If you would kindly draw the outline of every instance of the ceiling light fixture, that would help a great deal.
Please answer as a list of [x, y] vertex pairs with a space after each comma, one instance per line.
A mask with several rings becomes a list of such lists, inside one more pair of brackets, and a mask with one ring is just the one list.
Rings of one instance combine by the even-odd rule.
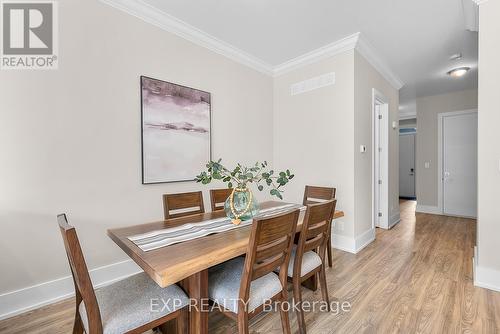
[[470, 67], [461, 67], [453, 69], [446, 73], [452, 77], [456, 78], [464, 76], [470, 69]]

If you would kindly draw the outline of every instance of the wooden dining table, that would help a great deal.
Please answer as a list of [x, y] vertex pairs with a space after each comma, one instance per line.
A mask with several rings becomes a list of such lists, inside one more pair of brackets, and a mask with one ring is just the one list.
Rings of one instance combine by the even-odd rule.
[[[177, 283], [186, 291], [191, 300], [190, 316], [189, 332], [199, 334], [208, 333], [208, 312], [201, 308], [206, 308], [208, 301], [208, 268], [245, 254], [248, 246], [251, 229], [251, 225], [241, 227], [220, 233], [214, 234], [148, 251], [141, 250], [138, 246], [127, 238], [131, 236], [187, 224], [194, 224], [225, 216], [224, 210], [207, 213], [197, 214], [179, 218], [112, 229], [108, 229], [108, 236], [131, 258], [162, 288]], [[261, 209], [281, 206], [286, 203], [274, 201], [267, 201], [260, 204]], [[305, 210], [300, 215], [296, 231], [300, 233]], [[335, 211], [334, 219], [344, 216], [343, 211]], [[309, 285], [314, 288], [315, 284], [310, 282]]]

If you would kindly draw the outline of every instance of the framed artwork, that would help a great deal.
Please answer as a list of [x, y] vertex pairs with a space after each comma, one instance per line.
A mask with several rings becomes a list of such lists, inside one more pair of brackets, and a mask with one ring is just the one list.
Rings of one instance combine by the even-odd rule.
[[206, 163], [211, 159], [211, 97], [210, 93], [196, 89], [152, 78], [141, 76], [141, 95], [142, 151], [142, 184], [148, 184], [187, 181], [194, 180], [195, 176], [204, 168]]

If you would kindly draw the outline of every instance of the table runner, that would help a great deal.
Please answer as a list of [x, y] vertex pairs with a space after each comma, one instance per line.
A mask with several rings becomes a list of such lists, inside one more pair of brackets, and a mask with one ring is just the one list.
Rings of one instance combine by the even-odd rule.
[[[190, 223], [175, 227], [162, 229], [155, 231], [128, 237], [128, 239], [144, 251], [149, 251], [174, 244], [195, 239], [212, 234], [219, 233], [227, 231], [252, 224], [253, 219], [243, 221], [238, 225], [231, 224], [231, 219], [227, 217], [223, 217], [195, 223]], [[305, 206], [297, 204], [286, 204], [284, 205], [262, 209], [257, 217], [261, 218], [286, 212], [293, 209], [306, 210]]]

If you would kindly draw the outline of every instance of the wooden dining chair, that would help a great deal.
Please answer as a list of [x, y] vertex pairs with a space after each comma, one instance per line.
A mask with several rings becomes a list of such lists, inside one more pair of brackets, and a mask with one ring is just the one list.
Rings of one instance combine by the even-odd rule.
[[[188, 309], [189, 299], [180, 287], [174, 284], [165, 288], [160, 287], [143, 272], [132, 276], [107, 286], [94, 290], [80, 245], [75, 228], [69, 225], [65, 214], [59, 214], [57, 218], [73, 278], [76, 298], [76, 309], [73, 328], [73, 334], [80, 334], [84, 332], [88, 334], [142, 333], [146, 331], [165, 324], [172, 319], [176, 322], [173, 326], [177, 333], [187, 333], [188, 321]], [[158, 299], [159, 305], [158, 310], [153, 310], [151, 304], [153, 299]]]
[[336, 204], [336, 200], [330, 200], [323, 203], [313, 204], [309, 204], [306, 211], [299, 238], [298, 244], [292, 248], [290, 263], [288, 269], [288, 277], [292, 278], [294, 299], [298, 306], [297, 311], [297, 316], [299, 328], [299, 333], [306, 334], [306, 327], [304, 313], [300, 306], [302, 302], [302, 282], [319, 273], [319, 278], [323, 302], [329, 307], [329, 301], [326, 278], [325, 267], [325, 250], [328, 245], [328, 235], [330, 228], [332, 212], [334, 212]]
[[[209, 269], [209, 281], [208, 290], [209, 298], [222, 309], [222, 313], [237, 321], [239, 334], [245, 334], [249, 332], [249, 319], [262, 312], [266, 301], [279, 303], [282, 328], [284, 333], [290, 333], [290, 327], [288, 313], [288, 308], [281, 307], [281, 302], [287, 302], [287, 279], [288, 265], [294, 236], [299, 215], [299, 209], [287, 213], [266, 218], [257, 218], [253, 221], [248, 248], [245, 258], [241, 257], [233, 259]], [[277, 267], [281, 268], [279, 276], [273, 272]]]
[[[305, 188], [303, 200], [303, 205], [319, 203], [336, 198], [336, 188], [327, 187], [313, 186], [306, 185]], [[329, 267], [332, 267], [332, 254], [331, 231], [331, 223], [328, 238], [327, 255], [328, 259], [328, 263]], [[334, 211], [332, 214], [332, 220], [333, 218]]]
[[165, 220], [175, 218], [182, 217], [205, 212], [203, 199], [203, 195], [201, 191], [193, 192], [171, 194], [164, 194], [163, 197], [164, 214]]
[[212, 211], [214, 211], [223, 210], [226, 199], [230, 196], [233, 190], [234, 189], [228, 188], [224, 188], [226, 189], [214, 189], [210, 190], [211, 206]]

